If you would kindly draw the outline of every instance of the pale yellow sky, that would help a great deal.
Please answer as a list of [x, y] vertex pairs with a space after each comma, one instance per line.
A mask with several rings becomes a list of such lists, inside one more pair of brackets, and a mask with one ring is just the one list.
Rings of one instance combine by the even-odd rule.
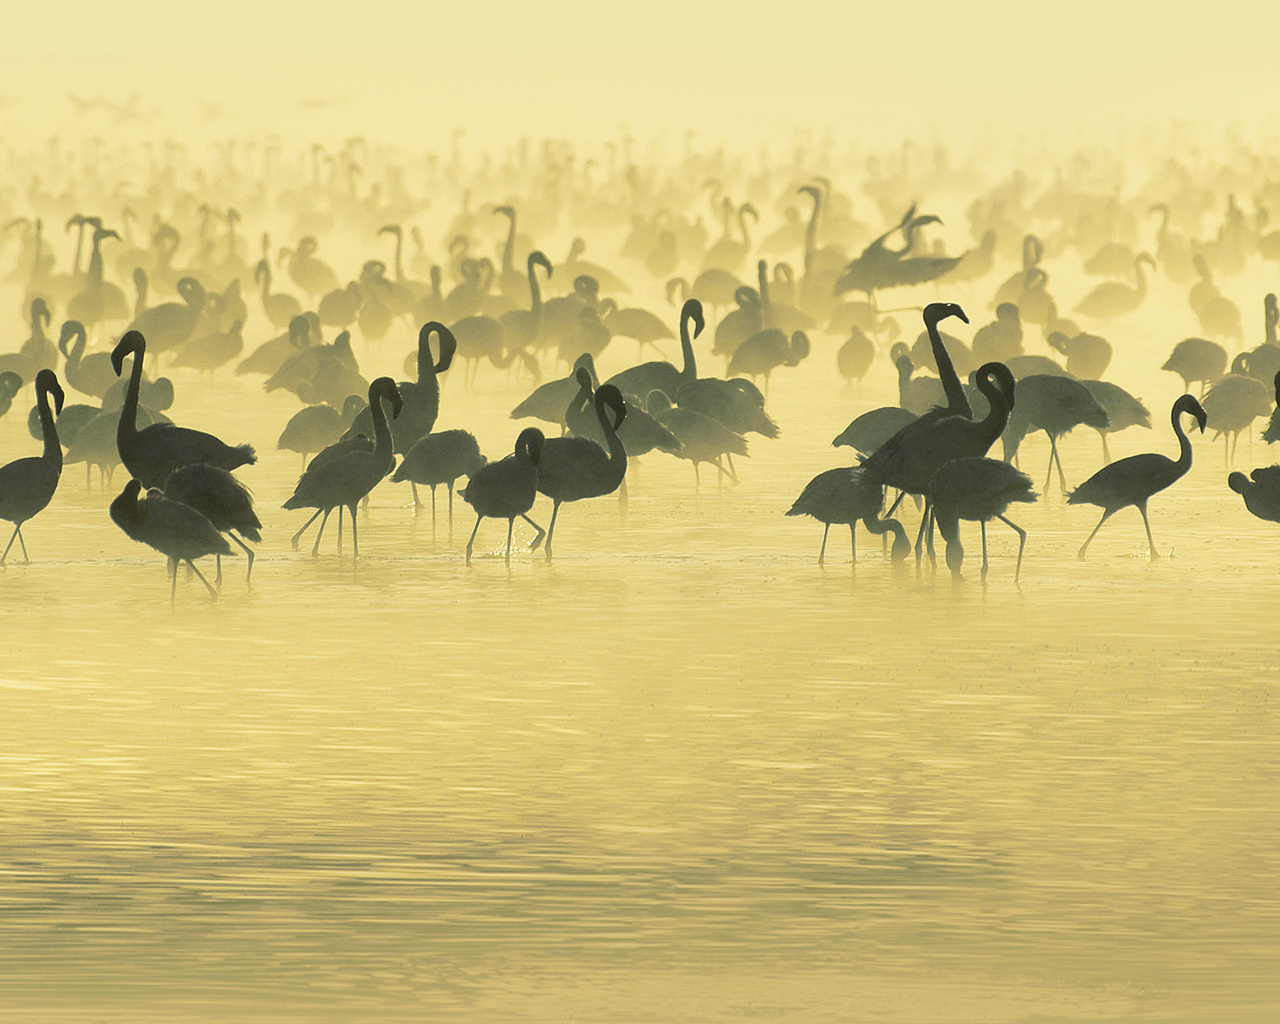
[[1092, 0], [1066, 5], [1003, 2], [843, 5], [804, 0], [727, 14], [723, 5], [656, 0], [624, 8], [584, 3], [416, 4], [400, 12], [384, 4], [352, 5], [339, 15], [326, 5], [229, 0], [200, 9], [144, 0], [34, 7], [7, 16], [9, 37], [27, 42], [0, 70], [1, 94], [40, 101], [27, 115], [55, 121], [67, 114], [66, 93], [123, 97], [139, 92], [157, 110], [156, 127], [194, 117], [194, 97], [219, 101], [229, 116], [222, 128], [316, 130], [318, 114], [297, 108], [300, 97], [334, 99], [324, 122], [332, 131], [415, 131], [429, 135], [456, 122], [478, 139], [498, 140], [524, 134], [612, 135], [622, 123], [638, 134], [695, 127], [704, 138], [739, 142], [782, 134], [794, 125], [880, 142], [937, 131], [943, 139], [995, 131], [1027, 136], [1092, 134], [1176, 120], [1259, 128], [1280, 123], [1280, 72], [1256, 40], [1274, 38], [1280, 18], [1237, 0], [1212, 5], [1213, 16], [1157, 9]]

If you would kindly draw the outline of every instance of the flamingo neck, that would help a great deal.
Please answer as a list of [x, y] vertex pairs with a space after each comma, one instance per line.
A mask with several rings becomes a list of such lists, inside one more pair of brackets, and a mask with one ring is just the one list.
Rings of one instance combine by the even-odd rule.
[[55, 417], [50, 407], [48, 390], [41, 388], [37, 396], [37, 403], [43, 436], [43, 460], [55, 466], [60, 472], [63, 462], [63, 455], [62, 448], [57, 435]]
[[1182, 476], [1189, 471], [1192, 461], [1192, 445], [1181, 424], [1181, 410], [1175, 408], [1171, 415], [1172, 427], [1179, 441], [1180, 449], [1180, 454], [1175, 466], [1178, 476]]

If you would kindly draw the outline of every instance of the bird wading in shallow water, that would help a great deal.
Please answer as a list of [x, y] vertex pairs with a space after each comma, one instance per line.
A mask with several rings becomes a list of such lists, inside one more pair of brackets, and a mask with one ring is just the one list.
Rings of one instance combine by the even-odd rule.
[[[36, 376], [37, 407], [43, 432], [43, 451], [41, 455], [19, 459], [0, 468], [0, 517], [15, 524], [15, 529], [0, 557], [0, 565], [4, 564], [15, 538], [19, 541], [25, 562], [29, 559], [20, 527], [48, 505], [57, 489], [63, 463], [63, 454], [56, 430], [55, 415], [63, 409], [64, 393], [53, 370], [41, 369]], [[55, 411], [49, 410], [51, 397]]]
[[1174, 402], [1171, 413], [1172, 426], [1180, 446], [1180, 455], [1176, 462], [1159, 453], [1144, 453], [1110, 463], [1072, 491], [1067, 498], [1068, 504], [1093, 504], [1103, 509], [1102, 517], [1079, 550], [1078, 557], [1084, 561], [1089, 545], [1107, 519], [1122, 508], [1135, 505], [1142, 515], [1152, 560], [1160, 557], [1151, 534], [1146, 505], [1152, 496], [1173, 484], [1189, 470], [1192, 460], [1191, 444], [1180, 423], [1181, 414], [1188, 413], [1195, 417], [1203, 434], [1208, 417], [1197, 399], [1190, 395], [1183, 395]]

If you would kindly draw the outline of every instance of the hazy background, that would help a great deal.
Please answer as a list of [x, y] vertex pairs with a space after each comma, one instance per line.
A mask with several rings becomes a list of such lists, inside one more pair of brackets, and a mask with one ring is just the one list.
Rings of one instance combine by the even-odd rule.
[[[460, 124], [475, 145], [521, 135], [567, 134], [584, 143], [626, 127], [638, 135], [696, 129], [703, 140], [753, 146], [799, 127], [851, 136], [870, 146], [931, 133], [952, 145], [1006, 134], [1074, 143], [1176, 120], [1213, 128], [1237, 123], [1247, 134], [1275, 130], [1280, 78], [1270, 53], [1278, 22], [1275, 12], [1241, 2], [1153, 9], [1087, 0], [1069, 6], [1004, 2], [849, 5], [803, 2], [725, 12], [724, 6], [659, 0], [625, 8], [589, 3], [368, 6], [337, 10], [327, 5], [262, 4], [236, 0], [200, 8], [128, 0], [113, 4], [33, 5], [5, 18], [12, 53], [0, 73], [11, 129], [20, 97], [22, 122], [55, 123], [69, 113], [64, 94], [141, 95], [151, 128], [200, 125], [197, 97], [221, 105], [216, 132], [262, 129], [307, 137], [325, 131], [398, 134], [403, 141], [425, 140]], [[298, 107], [299, 99], [326, 100], [325, 106]]]

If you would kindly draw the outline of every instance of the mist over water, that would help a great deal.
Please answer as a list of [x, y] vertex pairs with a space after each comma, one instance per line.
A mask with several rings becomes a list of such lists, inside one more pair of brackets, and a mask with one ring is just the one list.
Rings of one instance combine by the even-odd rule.
[[[216, 604], [182, 567], [171, 604], [163, 556], [125, 537], [106, 511], [129, 477], [122, 467], [107, 486], [68, 463], [52, 503], [22, 528], [31, 563], [12, 552], [0, 576], [0, 780], [0, 1016], [15, 1020], [1270, 1021], [1279, 1002], [1276, 639], [1280, 529], [1249, 514], [1225, 475], [1274, 463], [1258, 419], [1228, 466], [1221, 440], [1194, 430], [1191, 471], [1150, 503], [1154, 562], [1136, 509], [1117, 512], [1078, 561], [1099, 509], [1065, 504], [1042, 432], [1027, 436], [1017, 460], [1043, 497], [1008, 513], [1029, 535], [1018, 585], [1015, 534], [993, 521], [985, 585], [978, 525], [962, 522], [965, 582], [953, 585], [945, 561], [895, 564], [861, 526], [853, 565], [845, 526], [833, 526], [820, 569], [821, 523], [783, 515], [815, 474], [857, 459], [830, 442], [858, 413], [899, 400], [887, 335], [860, 384], [841, 379], [835, 353], [848, 335], [816, 325], [809, 358], [771, 373], [766, 406], [782, 436], [751, 435], [736, 485], [658, 452], [628, 466], [625, 509], [616, 494], [563, 505], [549, 562], [519, 522], [508, 566], [505, 520], [484, 519], [466, 567], [472, 508], [431, 490], [382, 481], [359, 514], [359, 560], [331, 517], [317, 557], [288, 543], [310, 511], [284, 511], [303, 461], [275, 441], [301, 402], [252, 376], [147, 363], [174, 381], [173, 421], [257, 447], [258, 463], [240, 470], [264, 525], [250, 586], [232, 556]], [[641, 258], [620, 256], [636, 213], [671, 205], [721, 232], [706, 180], [760, 210], [739, 275], [751, 285], [764, 239], [810, 207], [795, 187], [825, 174], [867, 232], [850, 257], [915, 204], [942, 219], [921, 240], [954, 256], [979, 245], [978, 212], [1003, 195], [1011, 212], [989, 272], [974, 281], [882, 290], [877, 301], [911, 345], [926, 302], [959, 302], [971, 321], [941, 324], [967, 344], [992, 319], [995, 288], [1020, 269], [1024, 234], [1040, 235], [1057, 309], [1114, 347], [1106, 377], [1144, 400], [1153, 424], [1110, 435], [1111, 457], [1179, 452], [1168, 414], [1184, 383], [1160, 367], [1178, 340], [1203, 333], [1184, 284], [1158, 268], [1138, 312], [1100, 323], [1072, 312], [1100, 279], [1081, 268], [1102, 228], [1074, 209], [1111, 212], [1115, 236], [1155, 253], [1154, 202], [1179, 196], [1175, 163], [1208, 198], [1177, 230], [1212, 239], [1234, 198], [1249, 219], [1275, 201], [1275, 120], [1264, 71], [1218, 52], [1169, 74], [1179, 51], [1101, 46], [1068, 60], [1069, 26], [1053, 61], [1030, 60], [1025, 35], [943, 13], [913, 56], [885, 15], [868, 14], [859, 52], [843, 53], [843, 32], [775, 11], [778, 53], [733, 52], [743, 36], [696, 11], [684, 36], [574, 16], [546, 56], [515, 51], [518, 21], [495, 19], [493, 52], [410, 55], [357, 18], [344, 54], [328, 35], [264, 11], [252, 43], [212, 58], [232, 30], [217, 21], [183, 51], [137, 40], [147, 59], [102, 56], [87, 12], [57, 57], [13, 60], [0, 113], [0, 201], [5, 219], [39, 216], [59, 273], [75, 259], [70, 213], [98, 214], [123, 233], [123, 206], [136, 203], [141, 245], [159, 215], [183, 233], [176, 266], [198, 265], [201, 204], [240, 211], [239, 247], [251, 270], [267, 231], [277, 287], [310, 304], [277, 256], [310, 232], [342, 285], [394, 251], [384, 223], [405, 224], [404, 275], [423, 281], [409, 227], [453, 287], [447, 242], [458, 229], [499, 266], [508, 222], [492, 205], [518, 209], [518, 271], [530, 246], [562, 264], [576, 236], [632, 289], [617, 296], [676, 327], [679, 308]], [[508, 455], [522, 426], [509, 413], [536, 385], [527, 371], [457, 362], [442, 376], [438, 429], [469, 429], [491, 462]], [[1277, 290], [1277, 266], [1255, 250], [1216, 285], [1241, 311], [1243, 338], [1219, 338], [1230, 356], [1263, 343], [1263, 295]], [[404, 380], [421, 323], [398, 316], [380, 341], [351, 329], [361, 375]], [[25, 275], [0, 284], [1, 350], [15, 352], [29, 332]], [[1083, 426], [1058, 441], [1069, 489], [1102, 467], [1099, 436]], [[28, 384], [0, 421], [0, 464], [40, 452], [27, 430]], [[279, 333], [247, 282], [243, 356]], [[616, 336], [596, 360], [601, 380], [655, 353]], [[707, 308], [708, 329], [693, 343], [700, 375], [725, 374], [713, 335], [727, 310]], [[0, 277], [20, 265], [22, 230], [0, 236]], [[123, 321], [91, 332], [90, 351], [110, 352]], [[1057, 359], [1037, 325], [1026, 326], [1024, 350]], [[107, 278], [134, 296], [112, 261], [125, 241], [104, 244]], [[544, 381], [569, 372], [552, 351], [540, 355]], [[803, 243], [764, 257], [803, 268]], [[920, 516], [909, 499], [900, 515], [912, 539]], [[545, 527], [551, 504], [541, 496], [529, 514]], [[463, 26], [441, 13], [440, 40]], [[548, 298], [572, 287], [553, 271]], [[678, 341], [657, 344], [679, 366]]]

